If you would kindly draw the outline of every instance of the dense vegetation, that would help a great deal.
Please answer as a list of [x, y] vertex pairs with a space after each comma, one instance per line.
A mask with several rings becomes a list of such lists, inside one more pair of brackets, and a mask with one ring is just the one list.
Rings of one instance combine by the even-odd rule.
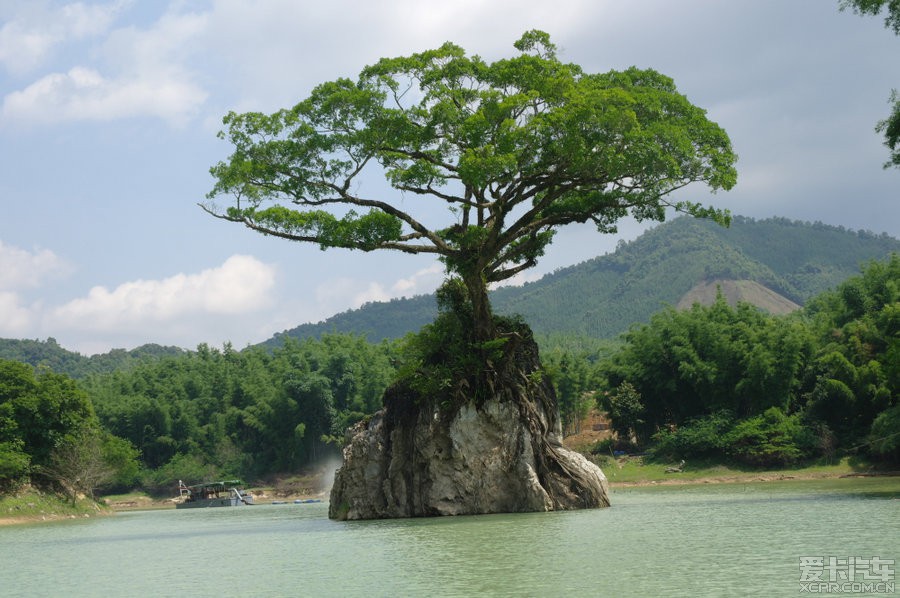
[[89, 377], [82, 383], [93, 399], [98, 418], [108, 431], [131, 442], [140, 451], [145, 473], [142, 482], [146, 487], [162, 489], [178, 479], [203, 479], [224, 475], [258, 478], [271, 473], [296, 471], [336, 450], [334, 446], [346, 427], [381, 407], [381, 395], [393, 376], [391, 345], [371, 345], [359, 336], [329, 334], [321, 339], [287, 343], [271, 353], [256, 347], [239, 352], [226, 345], [222, 351], [202, 345], [193, 353], [146, 363], [129, 371]]
[[893, 461], [900, 460], [900, 409], [897, 398], [900, 387], [900, 256], [894, 255], [887, 263], [872, 262], [862, 274], [815, 298], [802, 314], [785, 317], [769, 316], [745, 304], [734, 308], [721, 299], [708, 308], [697, 305], [687, 312], [667, 309], [627, 334], [624, 348], [603, 366], [607, 390], [602, 401], [609, 411], [622, 442], [652, 447], [657, 455], [674, 458], [725, 456], [753, 465], [783, 465], [818, 456], [831, 456], [837, 451], [860, 451]]
[[[736, 216], [729, 228], [687, 217], [678, 218], [649, 230], [634, 241], [621, 244], [615, 252], [555, 272], [535, 282], [518, 287], [503, 287], [492, 291], [491, 300], [497, 314], [521, 314], [538, 336], [552, 334], [587, 336], [597, 339], [614, 338], [636, 322], [644, 323], [664, 305], [675, 305], [698, 281], [722, 279], [753, 280], [801, 305], [859, 272], [860, 263], [887, 258], [892, 252], [900, 252], [900, 241], [889, 236], [825, 225], [798, 222], [780, 218], [757, 220]], [[307, 338], [335, 332], [362, 333], [375, 342], [399, 338], [434, 320], [438, 310], [433, 294], [364, 306], [334, 316], [318, 324], [305, 324], [277, 335], [266, 344], [275, 346], [286, 338]]]
[[73, 503], [77, 492], [92, 494], [97, 487], [112, 487], [132, 484], [137, 470], [137, 453], [128, 442], [103, 429], [94, 414], [90, 398], [70, 377], [44, 369], [36, 371], [29, 365], [17, 361], [0, 360], [0, 493], [4, 493], [29, 480], [46, 487], [72, 493]]

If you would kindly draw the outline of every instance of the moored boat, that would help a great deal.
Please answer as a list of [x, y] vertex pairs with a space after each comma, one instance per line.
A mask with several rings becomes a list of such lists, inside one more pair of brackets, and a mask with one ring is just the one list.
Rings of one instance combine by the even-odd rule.
[[179, 487], [180, 501], [176, 503], [176, 508], [226, 507], [253, 505], [253, 496], [242, 489], [243, 483], [239, 480], [230, 480], [204, 483], [190, 486], [186, 486], [179, 479]]

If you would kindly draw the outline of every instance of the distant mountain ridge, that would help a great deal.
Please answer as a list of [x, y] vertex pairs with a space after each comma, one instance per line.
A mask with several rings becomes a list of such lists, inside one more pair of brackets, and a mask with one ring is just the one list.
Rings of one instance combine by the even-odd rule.
[[[779, 218], [759, 220], [737, 216], [729, 229], [708, 221], [680, 217], [650, 229], [635, 240], [621, 243], [615, 252], [562, 269], [519, 287], [503, 287], [490, 294], [496, 313], [521, 314], [537, 334], [560, 333], [603, 338], [614, 338], [634, 323], [643, 322], [666, 305], [676, 305], [696, 286], [713, 281], [750, 281], [766, 289], [774, 303], [803, 305], [807, 300], [859, 273], [860, 266], [868, 261], [885, 259], [893, 252], [900, 252], [900, 240], [887, 235]], [[287, 337], [304, 338], [331, 332], [349, 332], [365, 335], [372, 342], [404, 336], [433, 320], [437, 310], [433, 294], [382, 303], [371, 303], [336, 315], [316, 324], [305, 324], [272, 336], [264, 345], [277, 346]]]
[[[777, 218], [758, 220], [737, 216], [728, 230], [709, 222], [682, 216], [653, 228], [631, 242], [621, 242], [615, 252], [561, 269], [520, 287], [504, 287], [491, 292], [495, 311], [504, 314], [520, 313], [536, 333], [612, 339], [636, 322], [644, 322], [666, 305], [686, 307], [696, 301], [708, 303], [719, 289], [730, 300], [746, 300], [775, 313], [788, 311], [859, 273], [860, 266], [872, 260], [883, 260], [894, 252], [900, 253], [900, 240], [887, 235]], [[434, 319], [437, 310], [433, 294], [365, 305], [333, 316], [316, 324], [305, 324], [277, 334], [260, 345], [270, 347], [281, 345], [286, 337], [301, 339], [333, 332], [362, 334], [372, 342], [396, 338], [417, 330]], [[184, 353], [186, 349], [147, 344], [132, 350], [116, 349], [104, 354], [87, 357], [60, 347], [54, 338], [43, 340], [0, 339], [0, 357], [45, 367], [77, 378], [127, 367], [145, 361]]]
[[185, 350], [177, 347], [146, 344], [131, 350], [115, 349], [106, 353], [88, 357], [61, 347], [52, 336], [45, 341], [26, 339], [0, 339], [0, 359], [12, 360], [30, 364], [35, 367], [45, 367], [55, 372], [65, 374], [75, 378], [79, 378], [98, 373], [106, 373], [132, 366], [143, 361], [184, 354]]

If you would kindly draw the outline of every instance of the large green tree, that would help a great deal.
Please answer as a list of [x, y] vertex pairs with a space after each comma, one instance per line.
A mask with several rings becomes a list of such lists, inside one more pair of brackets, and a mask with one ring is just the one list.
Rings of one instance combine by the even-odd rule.
[[[677, 91], [672, 79], [654, 71], [635, 68], [598, 74], [586, 73], [578, 65], [561, 62], [547, 33], [530, 30], [515, 45], [518, 55], [490, 63], [451, 43], [412, 56], [383, 59], [364, 69], [356, 81], [344, 78], [320, 85], [302, 102], [272, 114], [228, 113], [220, 136], [234, 145], [233, 155], [210, 169], [216, 183], [203, 207], [214, 216], [289, 240], [367, 251], [385, 249], [440, 257], [451, 276], [463, 281], [471, 307], [473, 336], [478, 342], [494, 338], [495, 330], [487, 293], [488, 284], [504, 281], [536, 264], [560, 226], [592, 221], [600, 232], [615, 232], [617, 221], [629, 214], [640, 220], [664, 220], [668, 208], [727, 221], [728, 213], [669, 198], [672, 192], [698, 181], [714, 190], [731, 188], [736, 182], [735, 157], [727, 133]], [[386, 178], [393, 190], [380, 195], [382, 186], [365, 186], [369, 172]], [[447, 216], [439, 226], [432, 226], [436, 211]], [[224, 195], [231, 205], [222, 207], [213, 200]]]
[[[876, 16], [885, 11], [884, 25], [900, 36], [900, 0], [840, 0], [840, 10], [850, 8], [858, 14]], [[889, 100], [892, 105], [891, 115], [877, 124], [876, 131], [885, 135], [885, 144], [891, 151], [890, 160], [885, 163], [885, 169], [892, 166], [900, 168], [900, 94], [894, 89]]]

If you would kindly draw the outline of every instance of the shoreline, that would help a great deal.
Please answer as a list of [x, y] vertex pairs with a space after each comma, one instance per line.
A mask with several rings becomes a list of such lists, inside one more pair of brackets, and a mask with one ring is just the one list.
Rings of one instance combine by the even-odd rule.
[[714, 476], [694, 478], [673, 478], [661, 480], [641, 480], [609, 482], [610, 488], [631, 487], [666, 486], [743, 483], [756, 482], [773, 482], [795, 480], [830, 479], [840, 478], [838, 475], [824, 474], [826, 475], [808, 476], [776, 475], [732, 476]]
[[[678, 478], [674, 477], [660, 480], [609, 481], [610, 487], [635, 487], [717, 484], [764, 482], [793, 481], [801, 481], [851, 478], [900, 477], [900, 472], [896, 471], [890, 472], [864, 473], [816, 472], [805, 473], [801, 472], [792, 473], [780, 472], [753, 473], [716, 476], [705, 476], [693, 478]], [[671, 474], [675, 477], [679, 474]]]
[[[794, 473], [782, 472], [751, 473], [730, 475], [714, 475], [691, 478], [675, 477], [659, 480], [609, 481], [610, 489], [625, 488], [657, 487], [664, 486], [715, 485], [749, 483], [775, 483], [785, 481], [805, 481], [868, 478], [900, 477], [900, 471], [850, 473], [844, 472], [798, 472]], [[0, 517], [0, 527], [12, 525], [42, 523], [97, 517], [112, 516], [119, 512], [142, 510], [175, 509], [171, 498], [158, 501], [149, 500], [143, 501], [130, 501], [120, 504], [110, 503], [105, 511], [99, 511], [94, 514], [85, 513], [81, 515], [69, 514], [53, 514], [25, 515], [17, 517]], [[296, 499], [307, 499], [311, 496], [277, 497], [272, 500], [290, 502]], [[322, 495], [311, 498], [323, 499]], [[265, 494], [259, 498], [269, 498]], [[257, 504], [270, 504], [266, 501]]]
[[0, 527], [11, 525], [38, 523], [45, 523], [68, 520], [73, 520], [109, 516], [114, 515], [115, 511], [111, 510], [108, 512], [103, 512], [93, 515], [85, 513], [80, 516], [73, 514], [53, 514], [25, 515], [17, 517], [0, 517]]

